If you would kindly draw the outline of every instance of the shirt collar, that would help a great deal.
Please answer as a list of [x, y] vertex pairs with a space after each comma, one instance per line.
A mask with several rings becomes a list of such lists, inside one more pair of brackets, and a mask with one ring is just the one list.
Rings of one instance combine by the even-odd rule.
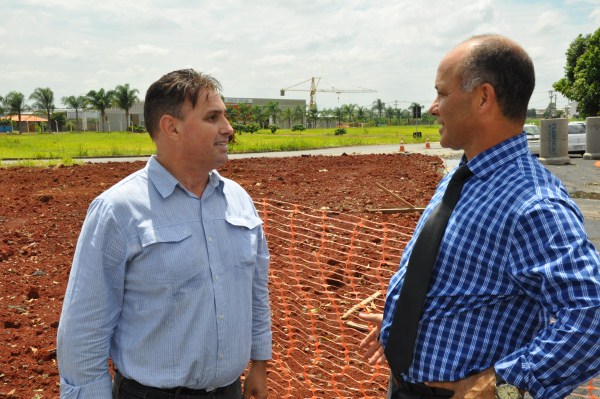
[[530, 155], [527, 143], [527, 138], [525, 132], [513, 137], [512, 137], [477, 155], [472, 159], [467, 162], [466, 158], [463, 154], [460, 164], [466, 163], [475, 176], [482, 177], [491, 173], [517, 158], [526, 155]]
[[[149, 179], [164, 199], [171, 195], [178, 186], [185, 190], [182, 184], [165, 168], [158, 162], [155, 155], [150, 157], [150, 158], [146, 166], [147, 173]], [[212, 187], [213, 190], [218, 188], [220, 185], [222, 188], [221, 182], [223, 182], [223, 178], [216, 170], [212, 170], [209, 174], [209, 179], [207, 187]]]

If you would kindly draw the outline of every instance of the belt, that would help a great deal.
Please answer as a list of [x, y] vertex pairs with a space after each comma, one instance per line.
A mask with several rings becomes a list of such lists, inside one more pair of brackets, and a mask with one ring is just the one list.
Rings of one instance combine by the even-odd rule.
[[414, 395], [420, 395], [424, 398], [449, 398], [453, 396], [454, 392], [450, 390], [442, 388], [437, 387], [433, 387], [425, 384], [408, 382], [398, 378], [394, 377], [393, 379], [394, 383], [394, 392], [398, 391]]
[[148, 399], [166, 399], [186, 397], [194, 398], [195, 397], [209, 397], [216, 394], [221, 394], [228, 390], [231, 387], [239, 382], [239, 379], [230, 385], [224, 387], [220, 387], [210, 391], [203, 389], [194, 389], [185, 387], [165, 388], [161, 388], [146, 386], [134, 380], [125, 377], [117, 371], [116, 374], [116, 379], [120, 384], [122, 389], [126, 391], [132, 390], [146, 393]]

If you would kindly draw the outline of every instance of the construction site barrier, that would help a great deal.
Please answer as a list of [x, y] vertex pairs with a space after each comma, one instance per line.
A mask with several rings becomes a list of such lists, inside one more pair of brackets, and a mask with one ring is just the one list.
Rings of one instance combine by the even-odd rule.
[[[273, 358], [269, 373], [269, 385], [272, 397], [287, 399], [313, 399], [346, 398], [380, 399], [386, 397], [389, 375], [388, 365], [369, 366], [363, 357], [365, 351], [358, 346], [371, 327], [357, 317], [359, 312], [381, 313], [389, 280], [396, 271], [404, 248], [412, 235], [414, 228], [385, 223], [375, 222], [362, 217], [332, 211], [328, 209], [313, 209], [276, 200], [263, 199], [255, 203], [262, 220], [271, 256], [271, 262], [269, 279], [273, 329]], [[598, 399], [600, 381], [594, 379], [578, 388], [569, 398], [583, 398]]]

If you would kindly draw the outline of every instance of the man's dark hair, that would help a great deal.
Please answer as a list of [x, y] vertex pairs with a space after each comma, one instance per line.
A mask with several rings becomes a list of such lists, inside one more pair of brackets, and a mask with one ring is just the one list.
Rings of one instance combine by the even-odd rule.
[[465, 58], [460, 66], [462, 70], [462, 89], [470, 93], [476, 86], [486, 83], [493, 85], [502, 114], [508, 119], [525, 122], [528, 104], [535, 85], [535, 75], [533, 63], [528, 54], [518, 45], [505, 37], [498, 35], [489, 34], [470, 37], [467, 42], [473, 41], [477, 43]]
[[159, 128], [159, 122], [162, 116], [167, 114], [181, 119], [181, 107], [187, 98], [193, 107], [195, 107], [200, 95], [204, 93], [207, 97], [213, 92], [220, 93], [222, 88], [219, 82], [212, 76], [190, 69], [183, 69], [171, 72], [163, 76], [151, 85], [147, 91], [145, 98], [144, 109], [144, 116], [146, 128], [153, 139]]

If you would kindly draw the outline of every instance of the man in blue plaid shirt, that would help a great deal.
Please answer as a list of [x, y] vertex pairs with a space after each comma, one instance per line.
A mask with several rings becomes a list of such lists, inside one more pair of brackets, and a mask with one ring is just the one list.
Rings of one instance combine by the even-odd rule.
[[[532, 61], [520, 46], [508, 38], [496, 35], [482, 35], [470, 38], [450, 51], [439, 64], [435, 86], [438, 95], [428, 111], [439, 119], [442, 147], [465, 150], [460, 164], [467, 164], [473, 175], [465, 183], [459, 200], [450, 218], [440, 245], [419, 324], [412, 363], [408, 369], [391, 379], [388, 398], [522, 398], [525, 390], [535, 398], [555, 399], [564, 398], [577, 386], [600, 373], [600, 256], [585, 233], [583, 216], [559, 180], [530, 154], [523, 129], [528, 103], [536, 82]], [[431, 212], [442, 199], [451, 174], [443, 179], [416, 227], [413, 239], [406, 247], [399, 269], [390, 282], [383, 315], [362, 315], [378, 326], [361, 342], [370, 363], [381, 362], [414, 242]]]

